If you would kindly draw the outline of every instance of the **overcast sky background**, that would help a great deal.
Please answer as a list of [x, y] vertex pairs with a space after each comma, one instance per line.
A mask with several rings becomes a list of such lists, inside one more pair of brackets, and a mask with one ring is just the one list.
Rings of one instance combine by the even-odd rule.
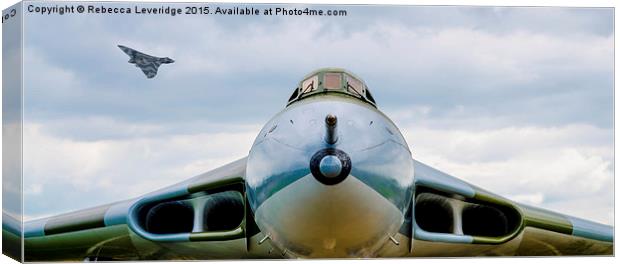
[[[545, 8], [341, 6], [348, 11], [348, 17], [278, 17], [101, 15], [27, 16], [25, 25], [24, 200], [26, 220], [131, 198], [177, 182], [245, 156], [261, 126], [283, 107], [300, 78], [316, 68], [330, 66], [347, 68], [366, 80], [381, 110], [393, 119], [405, 136], [416, 159], [493, 192], [524, 203], [613, 225], [613, 10], [609, 8]], [[122, 44], [153, 55], [173, 58], [176, 63], [161, 66], [157, 77], [149, 81], [116, 45]], [[141, 2], [141, 6], [162, 6]]]

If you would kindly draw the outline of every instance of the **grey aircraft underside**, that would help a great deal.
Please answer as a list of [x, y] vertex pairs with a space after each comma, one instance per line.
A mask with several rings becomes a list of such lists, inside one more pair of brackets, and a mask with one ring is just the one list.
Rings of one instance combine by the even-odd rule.
[[[370, 92], [362, 80], [343, 69], [327, 68], [315, 71], [304, 78], [294, 91], [286, 107], [269, 121], [258, 134], [248, 156], [182, 182], [129, 200], [27, 222], [23, 229], [25, 260], [105, 260], [283, 258], [390, 257], [509, 255], [613, 255], [613, 229], [609, 226], [514, 202], [456, 178], [413, 159], [407, 143], [394, 123], [378, 109]], [[8, 225], [3, 228], [3, 236], [19, 240], [19, 229]]]
[[173, 63], [175, 61], [167, 57], [162, 58], [149, 55], [140, 52], [128, 47], [122, 45], [118, 45], [119, 48], [130, 57], [129, 63], [133, 64], [137, 67], [141, 69], [148, 79], [153, 78], [157, 75], [159, 66], [163, 64], [168, 64]]

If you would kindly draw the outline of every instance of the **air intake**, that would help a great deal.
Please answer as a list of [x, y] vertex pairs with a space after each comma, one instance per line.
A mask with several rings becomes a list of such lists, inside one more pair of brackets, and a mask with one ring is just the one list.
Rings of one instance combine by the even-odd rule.
[[191, 205], [185, 202], [177, 201], [170, 202], [165, 202], [154, 206], [146, 212], [145, 221], [145, 230], [152, 233], [159, 234], [187, 233], [192, 231], [194, 218], [194, 211], [191, 206]]
[[153, 241], [160, 241], [164, 242], [181, 241], [219, 241], [239, 238], [245, 235], [246, 206], [243, 194], [236, 190], [229, 190], [212, 193], [203, 191], [164, 200], [149, 201], [145, 199], [136, 203], [130, 210], [128, 225], [136, 234]]
[[420, 187], [416, 190], [415, 207], [414, 209], [417, 226], [424, 231], [434, 233], [447, 234], [485, 238], [489, 241], [500, 241], [512, 235], [518, 231], [522, 220], [519, 212], [514, 208], [500, 203], [496, 203], [467, 198], [457, 195], [445, 193], [432, 189], [424, 187]]
[[218, 193], [210, 196], [210, 198], [205, 203], [203, 215], [203, 231], [222, 231], [234, 229], [241, 224], [244, 218], [244, 208], [243, 197], [237, 192], [228, 191], [228, 192]]

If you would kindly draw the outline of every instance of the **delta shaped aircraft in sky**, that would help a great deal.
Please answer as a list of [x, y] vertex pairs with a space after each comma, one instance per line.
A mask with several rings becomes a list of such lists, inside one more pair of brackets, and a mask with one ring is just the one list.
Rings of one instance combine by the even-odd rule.
[[122, 45], [118, 45], [119, 48], [130, 57], [129, 63], [133, 64], [137, 67], [141, 69], [148, 79], [154, 78], [157, 74], [159, 66], [163, 64], [167, 64], [174, 63], [174, 60], [167, 57], [162, 58], [149, 55], [143, 53]]
[[372, 95], [361, 79], [342, 69], [327, 68], [315, 71], [303, 78], [291, 96], [285, 108], [268, 121], [257, 136], [248, 156], [182, 182], [132, 199], [24, 223], [25, 260], [30, 261], [49, 260], [228, 259], [253, 258], [337, 258], [510, 255], [613, 255], [613, 227], [514, 202], [456, 178], [413, 159], [407, 143], [394, 123], [378, 109]]

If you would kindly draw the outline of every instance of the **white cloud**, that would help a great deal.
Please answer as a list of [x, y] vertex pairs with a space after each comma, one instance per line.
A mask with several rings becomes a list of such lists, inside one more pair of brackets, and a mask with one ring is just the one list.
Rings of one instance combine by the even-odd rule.
[[78, 97], [80, 94], [80, 86], [84, 85], [79, 79], [76, 72], [70, 69], [64, 68], [48, 60], [43, 52], [32, 48], [26, 48], [24, 51], [24, 65], [26, 65], [24, 72], [24, 86], [29, 88], [29, 92], [33, 92], [35, 95], [39, 93], [61, 96], [74, 96]]
[[532, 205], [541, 205], [544, 200], [544, 194], [542, 193], [533, 193], [531, 194], [526, 194], [512, 195], [511, 198], [514, 201], [521, 203]]
[[[205, 42], [199, 49], [176, 50], [183, 57], [204, 58], [205, 69], [213, 69], [213, 63], [218, 63], [217, 68], [228, 69], [227, 72], [254, 71], [293, 69], [303, 72], [308, 71], [308, 66], [348, 65], [368, 71], [405, 77], [435, 76], [440, 72], [464, 71], [476, 74], [482, 81], [491, 79], [498, 84], [510, 84], [526, 83], [549, 77], [545, 74], [556, 72], [599, 71], [610, 72], [612, 68], [613, 36], [568, 36], [546, 35], [522, 30], [503, 34], [496, 34], [470, 28], [436, 28], [420, 27], [378, 21], [364, 28], [355, 29], [349, 34], [345, 34], [340, 26], [313, 19], [295, 19], [286, 23], [268, 24], [251, 24], [232, 35], [226, 28], [209, 28], [209, 38], [196, 37]], [[439, 77], [438, 82], [451, 80]], [[212, 41], [215, 39], [224, 39], [227, 41]]]
[[568, 125], [560, 127], [509, 127], [493, 129], [470, 130], [455, 128], [431, 128], [407, 125], [400, 128], [412, 148], [413, 156], [421, 161], [487, 190], [517, 201], [554, 210], [559, 212], [609, 224], [613, 223], [613, 175], [613, 147], [610, 143], [613, 136], [613, 130], [599, 128], [588, 125]]
[[[24, 126], [24, 178], [26, 215], [38, 216], [53, 211], [57, 213], [131, 198], [178, 182], [228, 163], [246, 155], [259, 128], [240, 131], [209, 133], [187, 133], [183, 134], [146, 136], [111, 140], [80, 141], [57, 137], [45, 133], [46, 129], [40, 124], [27, 122]], [[124, 129], [129, 124], [118, 124], [115, 129]], [[64, 202], [75, 197], [81, 197], [69, 203]], [[48, 200], [52, 196], [58, 203]], [[52, 208], [42, 208], [48, 205]]]

